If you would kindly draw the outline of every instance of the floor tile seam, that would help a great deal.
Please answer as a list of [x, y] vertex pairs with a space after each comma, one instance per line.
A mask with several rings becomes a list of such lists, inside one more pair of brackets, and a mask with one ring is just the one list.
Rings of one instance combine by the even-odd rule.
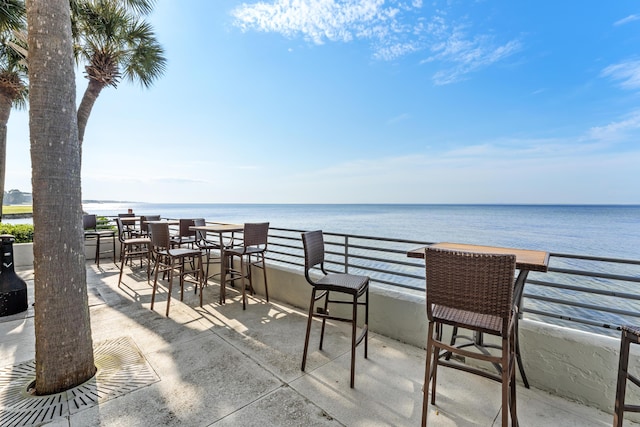
[[297, 390], [285, 382], [281, 382], [281, 384], [240, 407], [218, 419], [212, 423], [207, 425], [209, 427], [213, 427], [219, 422], [235, 414], [256, 403], [285, 388], [292, 390], [295, 394], [302, 398], [306, 402], [307, 402], [319, 410], [328, 415], [341, 426], [346, 427], [339, 419], [307, 397], [303, 395]]
[[287, 385], [293, 391], [304, 399], [309, 402], [322, 411], [330, 416], [334, 420], [342, 426], [348, 425], [342, 422], [337, 415], [333, 414], [328, 410], [322, 407], [312, 399], [304, 394], [297, 388], [295, 383], [302, 382], [304, 377], [311, 375], [311, 372], [306, 372], [302, 371], [303, 374], [290, 381]]

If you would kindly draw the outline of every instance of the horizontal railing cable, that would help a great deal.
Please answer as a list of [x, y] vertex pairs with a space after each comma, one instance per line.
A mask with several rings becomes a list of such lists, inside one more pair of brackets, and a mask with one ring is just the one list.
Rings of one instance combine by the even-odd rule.
[[[603, 334], [612, 334], [623, 323], [639, 324], [640, 308], [640, 260], [560, 253], [551, 253], [548, 273], [531, 272], [527, 280], [521, 309], [525, 317], [541, 321]], [[328, 271], [334, 273], [348, 273], [368, 275], [371, 279], [372, 286], [380, 286], [401, 291], [424, 292], [426, 283], [424, 260], [407, 258], [407, 252], [434, 243], [414, 240], [324, 232], [325, 248], [325, 264]], [[304, 257], [301, 235], [305, 230], [271, 227], [269, 234], [269, 240], [266, 258], [269, 264], [285, 266], [302, 272], [304, 268]], [[238, 242], [242, 242], [242, 235], [238, 233]]]

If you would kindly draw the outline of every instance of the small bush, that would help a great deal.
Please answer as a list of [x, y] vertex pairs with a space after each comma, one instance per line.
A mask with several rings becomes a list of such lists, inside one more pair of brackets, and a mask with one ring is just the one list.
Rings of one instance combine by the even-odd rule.
[[0, 223], [0, 234], [8, 234], [12, 235], [16, 238], [15, 243], [29, 243], [33, 242], [33, 237], [34, 229], [33, 225], [29, 224], [10, 224]]

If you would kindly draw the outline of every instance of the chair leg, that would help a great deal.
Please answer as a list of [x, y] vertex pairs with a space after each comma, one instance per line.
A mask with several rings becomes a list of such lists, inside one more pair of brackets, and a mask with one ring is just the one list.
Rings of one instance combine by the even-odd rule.
[[369, 290], [367, 286], [367, 288], [365, 298], [365, 321], [364, 328], [366, 328], [364, 338], [364, 358], [367, 359], [368, 357], [368, 329], [369, 307]]
[[502, 357], [501, 390], [502, 394], [501, 398], [502, 402], [502, 408], [501, 412], [502, 424], [503, 427], [508, 427], [509, 414], [510, 412], [509, 404], [511, 368], [511, 352], [509, 339], [502, 338]]
[[350, 386], [352, 388], [354, 388], [355, 369], [356, 345], [357, 319], [357, 305], [358, 299], [357, 295], [353, 295], [352, 322], [351, 353], [351, 363]]
[[619, 361], [614, 414], [614, 421], [613, 423], [614, 427], [622, 427], [623, 423], [625, 400], [627, 377], [630, 343], [629, 339], [627, 337], [627, 333], [624, 329], [622, 333]]
[[[431, 404], [435, 406], [436, 398], [437, 379], [438, 369], [438, 364], [439, 360], [440, 348], [432, 340], [432, 357], [431, 364], [432, 366], [430, 374], [431, 380]], [[433, 337], [433, 329], [431, 329], [430, 337]]]
[[100, 257], [100, 235], [98, 235], [96, 239], [96, 245], [95, 262], [97, 267], [99, 267]]
[[433, 324], [431, 321], [428, 326], [427, 339], [427, 345], [425, 363], [425, 368], [423, 388], [422, 387], [423, 395], [422, 419], [421, 423], [422, 427], [426, 427], [427, 423], [428, 407], [428, 401], [429, 387], [431, 376], [430, 377], [431, 365], [431, 357], [433, 350], [431, 339], [433, 332]]
[[314, 287], [312, 290], [310, 303], [309, 305], [309, 309], [307, 325], [303, 353], [303, 358], [301, 368], [302, 372], [305, 370], [307, 354], [310, 335], [311, 324], [312, 322], [316, 291]]
[[[322, 322], [320, 340], [319, 345], [319, 349], [322, 350], [323, 345], [323, 341], [325, 329], [326, 321], [326, 317], [323, 317]], [[330, 291], [327, 290], [325, 294], [324, 310], [323, 312], [324, 314], [328, 314], [328, 306]]]
[[[243, 310], [246, 310], [246, 286], [245, 282], [244, 265], [244, 258], [241, 254], [240, 257], [240, 272], [241, 278], [242, 294], [242, 298]], [[250, 269], [250, 263], [248, 267], [249, 271]]]
[[201, 252], [198, 258], [198, 273], [197, 271], [198, 278], [198, 282], [196, 285], [196, 290], [199, 283], [200, 286], [200, 307], [202, 307], [203, 303], [203, 291], [204, 285], [206, 282], [206, 277], [204, 271], [202, 258], [202, 254]]
[[125, 260], [125, 251], [123, 246], [121, 246], [121, 256], [120, 254], [121, 261], [119, 277], [118, 288], [120, 288], [121, 287], [123, 271]]
[[265, 260], [264, 253], [261, 254], [262, 260], [262, 266], [264, 282], [265, 291], [266, 301], [269, 302], [269, 298], [267, 280], [267, 276]]
[[171, 265], [171, 267], [168, 272], [169, 276], [168, 294], [167, 298], [166, 317], [169, 317], [170, 302], [171, 298], [173, 279], [174, 272], [173, 263], [173, 259], [170, 259], [169, 262]]
[[113, 260], [114, 265], [116, 262], [116, 247], [115, 242], [116, 238], [114, 234], [111, 238], [112, 242]]
[[159, 260], [160, 255], [157, 256], [155, 267], [154, 265], [155, 272], [154, 277], [154, 281], [152, 293], [151, 304], [150, 309], [153, 310], [156, 292], [157, 290], [157, 285], [158, 275], [160, 267], [160, 258]]

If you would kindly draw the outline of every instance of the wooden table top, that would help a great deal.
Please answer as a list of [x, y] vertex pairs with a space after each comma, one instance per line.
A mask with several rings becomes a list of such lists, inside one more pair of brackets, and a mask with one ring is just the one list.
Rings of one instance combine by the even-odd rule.
[[[516, 256], [516, 269], [525, 270], [545, 272], [548, 270], [549, 257], [549, 253], [544, 251], [500, 247], [466, 244], [444, 242], [428, 245], [431, 247], [454, 250], [482, 253], [497, 254], [512, 254]], [[424, 259], [424, 253], [425, 247], [421, 247], [407, 252], [407, 256], [411, 258], [419, 258]]]
[[179, 225], [179, 220], [166, 220], [168, 219], [161, 220], [163, 219], [160, 220], [144, 221], [144, 223], [149, 224], [162, 224], [175, 225]]
[[192, 230], [220, 233], [221, 232], [236, 232], [244, 230], [244, 224], [228, 224], [212, 223], [214, 224], [209, 224], [202, 226], [190, 226], [189, 229]]

